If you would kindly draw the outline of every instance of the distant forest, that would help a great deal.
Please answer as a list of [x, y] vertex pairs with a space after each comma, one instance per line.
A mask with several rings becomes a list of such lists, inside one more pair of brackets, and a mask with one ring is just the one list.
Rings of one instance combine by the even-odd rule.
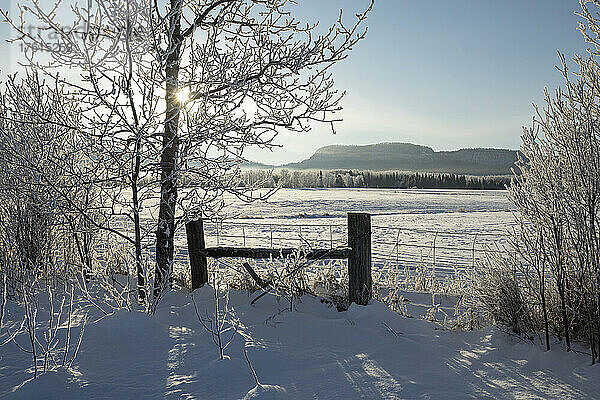
[[317, 171], [297, 170], [292, 171], [284, 169], [279, 171], [259, 170], [247, 170], [242, 173], [240, 185], [245, 186], [297, 188], [410, 188], [433, 189], [437, 188], [458, 189], [483, 189], [487, 190], [504, 189], [510, 182], [510, 176], [472, 176], [447, 173], [415, 173], [399, 171], [388, 171], [324, 170]]

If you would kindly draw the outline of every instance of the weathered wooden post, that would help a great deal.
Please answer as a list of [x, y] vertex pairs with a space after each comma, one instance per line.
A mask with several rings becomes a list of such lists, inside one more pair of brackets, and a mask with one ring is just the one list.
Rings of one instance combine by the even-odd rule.
[[348, 242], [351, 249], [350, 256], [348, 260], [349, 286], [349, 304], [353, 302], [360, 305], [367, 305], [372, 295], [371, 256], [371, 218], [370, 214], [364, 213], [348, 213]]
[[207, 259], [204, 253], [205, 247], [206, 249], [203, 225], [203, 220], [201, 219], [195, 221], [191, 221], [186, 224], [186, 230], [188, 247], [188, 251], [191, 269], [192, 291], [202, 286], [209, 281], [208, 280]]

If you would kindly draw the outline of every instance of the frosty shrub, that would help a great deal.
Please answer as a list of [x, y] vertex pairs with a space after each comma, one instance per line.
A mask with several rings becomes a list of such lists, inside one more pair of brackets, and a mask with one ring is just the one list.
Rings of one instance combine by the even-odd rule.
[[[339, 260], [311, 259], [306, 258], [307, 249], [300, 248], [289, 256], [261, 261], [246, 259], [229, 259], [225, 258], [208, 260], [208, 270], [210, 275], [217, 274], [222, 282], [230, 289], [247, 292], [249, 296], [253, 297], [252, 303], [256, 302], [266, 295], [272, 295], [277, 297], [278, 301], [283, 300], [287, 303], [289, 311], [293, 311], [295, 304], [301, 302], [301, 297], [306, 295], [320, 297], [322, 302], [341, 310], [348, 309], [348, 281], [347, 264]], [[245, 265], [258, 276], [259, 282], [251, 276]]]
[[[68, 181], [62, 172], [64, 167], [57, 164], [62, 160], [69, 166], [68, 148], [65, 144], [73, 132], [60, 124], [60, 116], [77, 120], [70, 105], [63, 98], [60, 89], [47, 87], [34, 73], [18, 81], [12, 76], [0, 91], [0, 267], [8, 276], [8, 286], [13, 293], [21, 285], [27, 285], [39, 277], [50, 277], [63, 276], [68, 272], [67, 267], [75, 255], [66, 204], [74, 201], [72, 196], [79, 190], [73, 190], [61, 197], [57, 191], [49, 190], [50, 185], [68, 185]], [[32, 104], [37, 104], [34, 111], [30, 108]]]
[[[80, 348], [84, 334], [87, 321], [87, 313], [76, 304], [78, 297], [73, 286], [66, 283], [56, 284], [38, 280], [34, 280], [27, 286], [22, 287], [13, 300], [6, 299], [6, 283], [3, 287], [0, 320], [0, 349], [5, 346], [15, 346], [22, 351], [23, 356], [31, 359], [31, 366], [29, 370], [35, 379], [40, 374], [62, 368], [71, 368]], [[4, 308], [10, 304], [13, 311], [21, 310], [23, 316], [21, 322], [12, 324], [12, 328], [3, 329], [2, 321], [4, 314]]]
[[474, 280], [474, 290], [477, 298], [494, 321], [509, 328], [518, 335], [526, 334], [535, 331], [536, 327], [531, 318], [530, 302], [523, 290], [510, 259], [495, 256], [484, 260], [482, 273]]
[[[481, 313], [481, 302], [478, 298], [473, 285], [476, 280], [473, 271], [468, 271], [457, 268], [451, 273], [440, 276], [436, 274], [433, 268], [424, 263], [420, 263], [414, 268], [397, 269], [389, 263], [382, 268], [375, 270], [373, 277], [373, 298], [381, 302], [394, 311], [406, 317], [414, 317], [419, 316], [410, 313], [407, 306], [412, 301], [406, 295], [410, 293], [427, 293], [430, 297], [430, 304], [423, 304], [418, 307], [426, 307], [425, 313], [421, 317], [437, 323], [444, 328], [454, 330], [470, 330], [482, 327], [489, 321], [489, 316], [487, 317]], [[441, 306], [443, 299], [449, 297], [455, 302], [452, 312], [446, 307]]]
[[320, 263], [316, 266], [314, 275], [311, 279], [312, 285], [312, 292], [317, 295], [325, 297], [333, 305], [335, 305], [338, 311], [347, 310], [349, 306], [348, 268], [346, 263], [341, 260], [330, 260]]
[[212, 274], [211, 284], [212, 288], [214, 306], [212, 311], [205, 310], [204, 315], [201, 315], [193, 295], [191, 293], [191, 299], [198, 320], [205, 330], [209, 333], [214, 344], [217, 348], [219, 353], [219, 359], [222, 360], [226, 357], [225, 351], [231, 343], [238, 332], [238, 328], [240, 324], [239, 320], [235, 314], [235, 310], [229, 305], [229, 287], [226, 280], [215, 270]]

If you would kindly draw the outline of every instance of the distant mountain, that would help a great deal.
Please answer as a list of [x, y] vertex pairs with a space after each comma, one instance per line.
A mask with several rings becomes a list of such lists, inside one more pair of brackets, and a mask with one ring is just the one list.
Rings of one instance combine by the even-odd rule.
[[[320, 148], [309, 158], [300, 162], [286, 164], [274, 168], [331, 170], [338, 169], [373, 170], [397, 170], [419, 172], [451, 173], [473, 175], [506, 175], [511, 174], [511, 170], [517, 158], [517, 150], [482, 148], [464, 149], [453, 151], [435, 151], [429, 147], [407, 143], [381, 143], [369, 145], [331, 145]], [[256, 162], [253, 168], [260, 168]]]
[[251, 161], [249, 161], [241, 164], [241, 168], [244, 169], [268, 169], [279, 168], [275, 166]]

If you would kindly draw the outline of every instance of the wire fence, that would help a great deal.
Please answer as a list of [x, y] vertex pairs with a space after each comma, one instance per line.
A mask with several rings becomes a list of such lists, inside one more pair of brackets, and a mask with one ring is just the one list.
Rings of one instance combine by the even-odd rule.
[[327, 248], [331, 249], [342, 246], [347, 246], [347, 226], [342, 224], [270, 223], [223, 222], [208, 224], [205, 230], [207, 234], [207, 245], [222, 246], [236, 245], [244, 247], [251, 246], [274, 248], [293, 247], [318, 248]]
[[475, 268], [486, 256], [493, 254], [504, 254], [508, 251], [506, 235], [498, 232], [488, 232], [427, 230], [415, 228], [404, 228], [385, 226], [373, 226], [373, 262], [375, 267], [382, 266], [391, 267], [397, 271], [422, 267], [428, 268], [438, 276], [442, 276]]
[[[508, 254], [507, 237], [501, 232], [475, 231], [454, 231], [416, 228], [373, 224], [371, 234], [372, 260], [374, 275], [382, 279], [386, 276], [408, 274], [417, 269], [426, 269], [437, 279], [443, 279], [456, 273], [472, 270], [489, 254]], [[340, 221], [333, 223], [307, 223], [296, 220], [285, 222], [264, 222], [226, 221], [204, 221], [206, 247], [256, 247], [276, 249], [285, 248], [297, 248], [305, 250], [318, 249], [332, 249], [348, 246], [347, 224]], [[183, 228], [176, 232], [175, 241], [174, 268], [180, 270], [189, 268], [186, 232]], [[148, 234], [144, 239], [150, 263], [155, 261], [154, 235]], [[123, 222], [117, 227], [121, 232], [133, 234], [133, 223]], [[152, 227], [145, 222], [145, 232], [152, 232]]]
[[[503, 254], [507, 252], [507, 238], [502, 232], [468, 231], [447, 231], [377, 225], [372, 225], [372, 261], [374, 271], [385, 271], [397, 273], [414, 270], [418, 268], [426, 268], [440, 278], [462, 271], [473, 269], [489, 254]], [[221, 221], [205, 223], [206, 242], [207, 246], [254, 247], [276, 248], [295, 247], [306, 249], [331, 249], [348, 246], [347, 225], [343, 223], [286, 223]]]

